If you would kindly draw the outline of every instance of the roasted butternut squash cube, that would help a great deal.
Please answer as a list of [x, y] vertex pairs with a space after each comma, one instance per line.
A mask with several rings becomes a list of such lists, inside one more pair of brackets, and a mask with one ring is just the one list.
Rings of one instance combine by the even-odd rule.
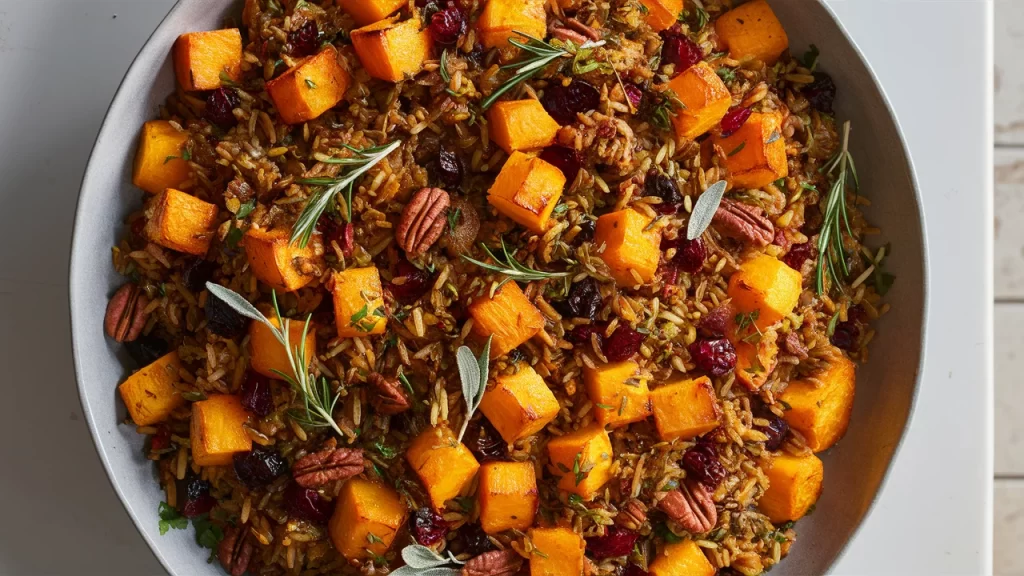
[[405, 523], [407, 515], [407, 509], [399, 494], [390, 487], [357, 477], [348, 480], [342, 487], [328, 527], [331, 540], [337, 550], [349, 561], [364, 559], [385, 554], [394, 540], [397, 533]]
[[366, 26], [382, 20], [386, 18], [408, 3], [404, 0], [337, 0], [337, 4], [352, 16], [358, 26]]
[[581, 536], [568, 528], [555, 527], [551, 528], [532, 528], [529, 532], [529, 538], [536, 552], [531, 554], [529, 562], [530, 568], [530, 576], [578, 576], [583, 575], [585, 542]]
[[169, 188], [178, 188], [189, 180], [190, 172], [189, 163], [185, 160], [188, 138], [188, 134], [174, 127], [169, 121], [155, 120], [144, 124], [133, 168], [133, 184], [151, 194], [158, 194]]
[[386, 331], [387, 318], [379, 272], [375, 266], [361, 268], [350, 268], [343, 271], [334, 273], [332, 292], [337, 330], [340, 337], [361, 337], [371, 335], [382, 334]]
[[168, 188], [155, 199], [151, 213], [143, 231], [148, 239], [166, 248], [195, 255], [205, 255], [208, 250], [215, 231], [218, 210], [216, 206], [176, 189]]
[[638, 364], [632, 361], [625, 361], [616, 363], [603, 364], [592, 368], [584, 366], [584, 378], [588, 395], [595, 408], [596, 419], [599, 424], [615, 428], [645, 419], [652, 413], [651, 402], [647, 380], [637, 377]]
[[672, 121], [676, 133], [679, 137], [694, 140], [718, 125], [730, 108], [732, 100], [731, 93], [713, 68], [706, 62], [702, 61], [684, 70], [669, 82], [669, 87], [684, 105], [675, 111]]
[[682, 11], [683, 7], [683, 0], [641, 0], [641, 2], [647, 10], [646, 19], [647, 24], [656, 32], [660, 32], [667, 29], [676, 23], [679, 15]]
[[601, 424], [594, 423], [584, 428], [552, 439], [547, 444], [551, 473], [561, 477], [558, 484], [559, 489], [576, 494], [586, 500], [593, 499], [610, 478], [613, 455], [612, 446], [607, 432]]
[[173, 49], [175, 69], [178, 82], [185, 91], [201, 91], [212, 90], [222, 87], [224, 77], [233, 82], [240, 82], [242, 75], [242, 41], [240, 31], [236, 28], [212, 31], [187, 33], [178, 37]]
[[468, 307], [469, 314], [473, 318], [472, 335], [481, 342], [493, 335], [489, 356], [493, 359], [508, 353], [537, 334], [544, 326], [544, 318], [541, 313], [529, 300], [515, 281], [506, 283], [494, 293], [493, 298], [485, 295], [476, 298]]
[[480, 405], [480, 409], [506, 442], [511, 443], [540, 431], [559, 413], [559, 403], [540, 375], [528, 363], [519, 363], [515, 373], [494, 376], [494, 384], [486, 390]]
[[521, 100], [496, 102], [488, 111], [489, 124], [488, 129], [489, 137], [499, 146], [507, 152], [536, 150], [551, 145], [560, 126], [547, 112], [538, 100], [531, 98]]
[[413, 440], [406, 452], [406, 459], [425, 487], [434, 509], [438, 511], [443, 510], [447, 501], [459, 495], [470, 483], [476, 474], [480, 466], [468, 448], [459, 442], [447, 425], [441, 424], [434, 428], [428, 428]]
[[289, 124], [298, 124], [314, 119], [341, 102], [347, 89], [351, 82], [349, 74], [344, 68], [333, 45], [328, 45], [316, 55], [301, 60], [283, 74], [267, 83], [266, 88], [282, 120]]
[[[249, 326], [249, 346], [251, 368], [255, 371], [270, 378], [281, 379], [285, 377], [295, 377], [285, 348], [267, 326], [258, 321], [252, 321]], [[294, 350], [302, 344], [302, 332], [305, 326], [305, 320], [290, 319], [288, 334], [290, 348]], [[305, 341], [305, 367], [309, 366], [315, 354], [316, 343], [315, 334], [315, 325], [310, 322]], [[276, 318], [268, 318], [275, 327], [280, 327], [280, 321]]]
[[710, 380], [705, 376], [694, 379], [681, 378], [661, 386], [651, 392], [652, 408], [656, 427], [662, 440], [671, 441], [678, 438], [690, 439], [715, 429], [721, 422], [721, 411], [715, 391]]
[[487, 201], [502, 214], [536, 233], [543, 233], [548, 227], [548, 220], [562, 193], [566, 179], [558, 168], [538, 157], [528, 155], [521, 152], [513, 152], [505, 163], [488, 192]]
[[426, 60], [430, 57], [432, 42], [428, 29], [422, 29], [419, 19], [411, 19], [399, 23], [396, 16], [352, 31], [350, 36], [354, 48], [363, 66], [371, 76], [386, 81], [397, 82], [415, 74], [421, 70]]
[[836, 443], [845, 433], [851, 416], [855, 391], [855, 364], [834, 347], [823, 372], [815, 376], [816, 382], [801, 380], [792, 381], [779, 398], [791, 407], [784, 414], [785, 420], [805, 437], [807, 445], [815, 452], [824, 451]]
[[518, 31], [537, 38], [545, 38], [547, 31], [545, 4], [543, 0], [488, 0], [477, 21], [477, 30], [481, 41], [485, 48], [498, 47], [503, 60], [507, 60], [519, 51], [507, 41], [511, 38], [526, 42], [526, 38], [514, 33]]
[[666, 544], [649, 565], [649, 572], [651, 576], [713, 576], [717, 573], [716, 569], [709, 561], [698, 544], [693, 540], [685, 540], [678, 542]]
[[605, 263], [609, 266], [611, 275], [619, 286], [630, 287], [650, 282], [655, 274], [661, 255], [660, 245], [662, 232], [659, 227], [649, 227], [653, 219], [632, 209], [626, 209], [600, 216], [597, 220], [595, 235], [595, 245], [604, 247], [604, 251], [601, 255]]
[[763, 61], [769, 66], [773, 65], [787, 49], [789, 45], [788, 37], [783, 27], [766, 0], [755, 0], [745, 3], [721, 15], [714, 24], [719, 38], [728, 48], [730, 56], [735, 59], [753, 58]]
[[286, 229], [266, 230], [252, 226], [243, 237], [242, 242], [250, 268], [257, 279], [277, 290], [291, 292], [300, 289], [316, 278], [315, 272], [323, 267], [323, 259], [322, 250], [316, 240], [311, 240], [304, 249], [298, 243], [292, 244], [289, 240], [290, 234]]
[[736, 338], [734, 344], [736, 351], [737, 360], [734, 371], [738, 380], [749, 390], [754, 391], [760, 389], [776, 366], [778, 353], [777, 334], [774, 330], [768, 329], [759, 334], [756, 330], [751, 334], [742, 338]]
[[761, 254], [743, 262], [739, 270], [729, 278], [728, 294], [732, 301], [732, 306], [738, 313], [748, 315], [759, 330], [763, 331], [791, 313], [798, 302], [802, 289], [802, 278], [801, 274], [776, 258], [765, 254]]
[[233, 455], [237, 453], [246, 452], [252, 450], [252, 441], [243, 427], [249, 416], [238, 396], [229, 394], [214, 394], [204, 400], [193, 403], [190, 425], [191, 446], [193, 462], [201, 466], [222, 466], [231, 464]]
[[128, 377], [118, 388], [121, 397], [134, 423], [138, 426], [148, 426], [166, 420], [174, 410], [187, 403], [173, 384], [179, 380], [178, 371], [181, 364], [176, 350], [165, 355]]
[[775, 524], [791, 521], [796, 521], [803, 517], [820, 496], [823, 480], [823, 462], [814, 455], [796, 456], [784, 453], [775, 456], [771, 465], [764, 470], [769, 482], [769, 486], [758, 503], [758, 508]]
[[487, 534], [497, 534], [509, 529], [526, 530], [533, 524], [539, 501], [535, 470], [533, 464], [528, 462], [487, 462], [480, 467], [479, 474], [478, 498], [480, 510], [480, 525]]
[[768, 184], [788, 175], [788, 165], [784, 139], [781, 134], [781, 119], [777, 113], [752, 113], [746, 122], [734, 133], [724, 138], [717, 134], [713, 136], [714, 143], [722, 148], [726, 154], [725, 165], [728, 170], [728, 177], [736, 189], [760, 189]]

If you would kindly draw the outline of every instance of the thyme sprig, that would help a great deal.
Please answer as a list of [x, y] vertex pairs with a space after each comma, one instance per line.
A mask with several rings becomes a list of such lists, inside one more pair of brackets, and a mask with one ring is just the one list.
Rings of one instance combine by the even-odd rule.
[[300, 184], [323, 187], [310, 198], [293, 227], [290, 242], [294, 244], [298, 242], [300, 247], [306, 247], [322, 214], [343, 190], [346, 195], [347, 222], [352, 222], [352, 197], [354, 185], [358, 178], [400, 146], [401, 140], [396, 140], [388, 144], [360, 149], [345, 145], [354, 155], [343, 158], [329, 158], [320, 161], [325, 163], [345, 166], [349, 169], [337, 178], [310, 178], [295, 180]]
[[299, 424], [313, 428], [331, 427], [339, 436], [344, 436], [333, 417], [333, 413], [340, 395], [333, 392], [325, 378], [316, 378], [311, 375], [309, 366], [305, 364], [306, 352], [306, 339], [312, 314], [308, 315], [304, 323], [298, 345], [293, 345], [290, 341], [290, 320], [282, 317], [276, 297], [276, 292], [271, 292], [274, 310], [279, 326], [275, 325], [241, 295], [225, 287], [207, 281], [206, 287], [212, 297], [218, 298], [242, 316], [261, 322], [266, 326], [285, 349], [292, 374], [274, 371], [301, 396], [303, 403], [303, 410], [289, 415]]
[[497, 255], [482, 242], [481, 247], [485, 252], [496, 264], [491, 264], [477, 260], [465, 255], [461, 256], [464, 260], [487, 270], [505, 275], [506, 279], [502, 281], [502, 285], [509, 280], [513, 280], [527, 282], [544, 280], [554, 278], [561, 278], [569, 276], [570, 272], [550, 272], [533, 269], [519, 262], [511, 255], [503, 238], [501, 240], [502, 258]]
[[[604, 40], [595, 42], [591, 41], [586, 42], [578, 47], [571, 42], [562, 42], [557, 40], [551, 43], [519, 31], [512, 31], [526, 40], [510, 38], [509, 42], [523, 51], [524, 57], [517, 61], [501, 67], [502, 70], [514, 70], [513, 75], [501, 85], [489, 96], [481, 102], [481, 109], [486, 110], [505, 93], [524, 81], [529, 79], [536, 75], [549, 64], [560, 58], [574, 58], [579, 50], [590, 50], [605, 44]], [[580, 67], [586, 67], [586, 64], [581, 62]]]
[[854, 236], [848, 219], [846, 194], [848, 189], [859, 190], [859, 182], [853, 158], [849, 151], [850, 122], [846, 121], [843, 126], [843, 136], [841, 150], [819, 170], [834, 179], [826, 200], [826, 205], [823, 214], [823, 223], [817, 242], [818, 256], [816, 270], [816, 292], [820, 295], [826, 293], [826, 277], [837, 287], [849, 274], [843, 242], [844, 233], [851, 238]]

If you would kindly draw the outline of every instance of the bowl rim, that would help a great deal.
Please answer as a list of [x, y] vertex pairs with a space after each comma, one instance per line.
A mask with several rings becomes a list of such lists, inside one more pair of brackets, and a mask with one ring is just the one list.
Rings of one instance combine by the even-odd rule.
[[[141, 63], [158, 49], [153, 39], [184, 6], [206, 0], [177, 0], [148, 37], [123, 76], [105, 114], [88, 159], [77, 197], [69, 262], [69, 312], [71, 326], [72, 354], [79, 399], [90, 433], [93, 445], [109, 480], [125, 510], [152, 553], [167, 573], [173, 575], [178, 574], [162, 548], [148, 533], [141, 524], [141, 516], [136, 513], [127, 498], [100, 438], [98, 424], [93, 414], [81, 376], [83, 372], [82, 359], [88, 352], [80, 348], [80, 340], [77, 336], [80, 329], [75, 323], [76, 297], [73, 289], [77, 284], [79, 264], [86, 255], [80, 253], [82, 249], [78, 232], [89, 224], [81, 210], [83, 193], [88, 189], [96, 171], [100, 169], [94, 162], [97, 154], [97, 144], [111, 131], [114, 124], [114, 111], [122, 101], [132, 96], [124, 89], [125, 85], [149, 71]], [[913, 159], [905, 134], [888, 95], [877, 74], [834, 10], [826, 0], [813, 0], [824, 9], [868, 73], [885, 106], [885, 111], [897, 134], [907, 167], [921, 233], [921, 261], [922, 281], [920, 351], [906, 419], [879, 483], [864, 512], [843, 544], [829, 561], [826, 573], [830, 573], [849, 551], [850, 545], [860, 533], [889, 482], [893, 465], [902, 453], [908, 431], [916, 414], [927, 352], [927, 347], [930, 301], [929, 247], [924, 204]]]

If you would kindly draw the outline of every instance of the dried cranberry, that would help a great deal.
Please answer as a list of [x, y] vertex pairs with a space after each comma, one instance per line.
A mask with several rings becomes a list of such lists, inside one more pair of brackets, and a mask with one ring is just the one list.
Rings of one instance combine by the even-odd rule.
[[442, 540], [447, 532], [449, 527], [448, 523], [439, 515], [428, 507], [423, 507], [416, 510], [410, 518], [410, 530], [416, 542], [424, 546], [431, 546]]
[[582, 158], [579, 152], [573, 148], [555, 145], [546, 148], [540, 153], [539, 157], [543, 160], [553, 165], [560, 170], [566, 179], [565, 187], [569, 187], [576, 180], [578, 173], [582, 165]]
[[725, 477], [726, 471], [718, 457], [717, 449], [712, 443], [705, 441], [699, 441], [696, 445], [685, 452], [682, 458], [682, 465], [696, 480], [713, 490], [718, 486]]
[[169, 427], [162, 425], [158, 427], [157, 432], [150, 437], [150, 450], [155, 452], [169, 448], [171, 443], [170, 432]]
[[186, 288], [193, 292], [197, 293], [201, 291], [205, 288], [205, 283], [211, 279], [218, 266], [216, 262], [208, 261], [202, 258], [196, 258], [187, 263], [182, 279]]
[[644, 184], [644, 196], [654, 196], [662, 199], [662, 202], [653, 208], [663, 214], [675, 214], [684, 201], [675, 179], [674, 179], [665, 174], [659, 173], [648, 174]]
[[483, 61], [485, 52], [483, 46], [477, 41], [469, 53], [465, 55], [466, 60], [473, 64], [475, 66], [479, 68]]
[[634, 108], [638, 108], [641, 103], [643, 95], [642, 89], [634, 84], [625, 84], [625, 89], [624, 87], [625, 94], [630, 103]]
[[593, 240], [596, 232], [596, 220], [590, 219], [589, 218], [584, 220], [580, 223], [581, 231], [577, 234], [576, 238], [584, 242]]
[[603, 302], [598, 284], [593, 278], [588, 277], [583, 280], [572, 284], [567, 298], [558, 306], [566, 316], [586, 318], [593, 320], [600, 309]]
[[182, 509], [182, 514], [187, 517], [191, 518], [209, 512], [216, 503], [216, 499], [210, 494], [210, 484], [199, 476], [191, 473], [185, 480], [185, 497]]
[[493, 426], [486, 418], [471, 421], [467, 428], [465, 444], [480, 462], [503, 460], [507, 457], [507, 445]]
[[439, 152], [436, 168], [436, 175], [439, 181], [447, 188], [456, 188], [461, 184], [464, 171], [461, 159], [454, 151], [442, 147]]
[[241, 388], [241, 402], [244, 408], [256, 416], [262, 418], [267, 416], [273, 411], [274, 405], [271, 388], [270, 379], [260, 374], [250, 371], [243, 382]]
[[666, 64], [674, 64], [674, 74], [677, 75], [701, 61], [704, 57], [703, 51], [697, 44], [684, 35], [678, 34], [666, 34], [662, 51], [662, 62]]
[[603, 323], [597, 324], [591, 323], [589, 324], [583, 324], [575, 326], [570, 332], [568, 337], [569, 341], [577, 345], [590, 346], [591, 338], [591, 334], [597, 334], [598, 343], [603, 349], [604, 341], [603, 334], [605, 330]]
[[465, 523], [457, 532], [453, 543], [457, 553], [460, 554], [467, 553], [471, 556], [477, 556], [496, 548], [478, 523]]
[[291, 46], [290, 53], [294, 56], [300, 57], [312, 55], [318, 51], [320, 44], [318, 27], [315, 21], [309, 20], [297, 30], [291, 32], [288, 36], [288, 41]]
[[622, 576], [649, 576], [649, 572], [645, 571], [639, 566], [635, 564], [629, 564], [625, 569]]
[[575, 122], [578, 113], [585, 113], [596, 109], [600, 102], [600, 92], [592, 84], [576, 79], [567, 86], [560, 84], [552, 84], [546, 88], [541, 102], [546, 111], [562, 126]]
[[689, 240], [681, 236], [678, 241], [677, 249], [672, 261], [680, 270], [693, 274], [700, 272], [703, 268], [707, 255], [706, 247], [703, 241], [700, 237], [694, 240]]
[[703, 335], [721, 338], [725, 334], [730, 316], [730, 311], [728, 307], [724, 306], [720, 306], [713, 309], [699, 321], [697, 328]]
[[849, 321], [864, 324], [868, 322], [868, 318], [867, 313], [863, 306], [858, 304], [849, 308], [847, 312], [847, 317]]
[[810, 242], [793, 245], [787, 254], [783, 258], [783, 262], [793, 269], [799, 271], [801, 270], [806, 260], [812, 258], [814, 249]]
[[[407, 260], [403, 259], [396, 265], [396, 275], [389, 287], [391, 294], [400, 302], [404, 304], [411, 304], [419, 300], [430, 288], [433, 282], [433, 276], [425, 270], [419, 269]], [[402, 277], [401, 283], [393, 283]]]
[[286, 508], [290, 516], [316, 524], [327, 524], [333, 510], [332, 502], [321, 496], [316, 490], [304, 488], [292, 482], [284, 492], [283, 497]]
[[832, 114], [834, 101], [836, 96], [837, 88], [832, 78], [827, 74], [820, 72], [813, 73], [814, 81], [804, 87], [803, 93], [813, 108], [821, 112], [828, 114]]
[[586, 539], [586, 548], [595, 559], [601, 559], [625, 556], [631, 553], [640, 535], [633, 531], [614, 526], [608, 528], [604, 536], [591, 537]]
[[154, 335], [150, 334], [141, 336], [135, 340], [123, 343], [129, 355], [135, 360], [139, 367], [143, 367], [147, 366], [166, 354], [169, 350], [169, 345], [164, 340]]
[[831, 343], [835, 346], [846, 351], [851, 352], [856, 351], [861, 331], [859, 325], [855, 322], [848, 320], [849, 321], [839, 323], [836, 327], [830, 339]]
[[646, 336], [643, 334], [625, 325], [619, 325], [605, 341], [602, 350], [610, 362], [618, 362], [627, 360], [633, 357], [639, 351], [640, 347]]
[[769, 410], [765, 409], [758, 413], [758, 417], [762, 418], [768, 421], [768, 426], [755, 426], [755, 429], [765, 434], [768, 438], [765, 442], [765, 450], [774, 451], [779, 449], [784, 441], [790, 430], [788, 423], [782, 418], [776, 415]]
[[204, 310], [207, 321], [207, 326], [210, 331], [225, 338], [232, 338], [240, 336], [245, 330], [249, 323], [249, 319], [238, 313], [234, 308], [211, 293], [206, 298]]
[[354, 226], [351, 222], [340, 223], [330, 217], [324, 217], [318, 222], [317, 227], [323, 236], [328, 246], [332, 241], [338, 244], [343, 253], [346, 257], [351, 255], [354, 249]]
[[222, 87], [210, 92], [207, 98], [204, 116], [210, 122], [224, 129], [230, 128], [236, 124], [237, 120], [232, 112], [234, 108], [238, 107], [241, 103], [236, 91], [232, 88], [228, 88]]
[[723, 137], [727, 137], [733, 134], [743, 126], [751, 115], [751, 108], [736, 107], [728, 111], [721, 121], [721, 131]]
[[698, 369], [713, 376], [721, 376], [732, 370], [736, 363], [736, 352], [732, 343], [727, 339], [710, 339], [698, 340], [689, 345], [689, 351]]
[[467, 24], [464, 13], [456, 6], [454, 2], [449, 1], [447, 7], [438, 11], [433, 13], [430, 17], [430, 29], [432, 37], [435, 43], [443, 45], [454, 45], [459, 39], [461, 35], [465, 33]]
[[239, 480], [251, 489], [261, 488], [271, 483], [278, 477], [287, 472], [288, 464], [276, 451], [260, 446], [254, 446], [250, 452], [238, 453], [233, 456], [234, 469]]

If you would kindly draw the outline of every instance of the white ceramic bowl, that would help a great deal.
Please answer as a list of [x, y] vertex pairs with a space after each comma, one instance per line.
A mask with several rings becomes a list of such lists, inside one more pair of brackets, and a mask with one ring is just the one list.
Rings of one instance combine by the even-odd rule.
[[[893, 309], [879, 325], [869, 364], [859, 370], [856, 403], [852, 422], [844, 440], [825, 455], [825, 490], [813, 515], [798, 523], [799, 539], [791, 554], [773, 573], [781, 575], [824, 574], [834, 562], [876, 498], [910, 418], [922, 360], [926, 293], [926, 252], [922, 213], [910, 159], [898, 126], [880, 86], [854, 44], [825, 5], [816, 0], [770, 0], [786, 28], [795, 55], [814, 42], [821, 50], [821, 68], [832, 74], [838, 87], [837, 116], [852, 121], [852, 152], [857, 161], [863, 192], [873, 201], [867, 217], [883, 229], [894, 247], [887, 266], [899, 276], [888, 297]], [[152, 464], [142, 456], [143, 438], [123, 422], [127, 414], [116, 393], [116, 385], [126, 377], [130, 365], [122, 348], [103, 336], [102, 322], [108, 297], [123, 280], [112, 269], [109, 252], [122, 234], [124, 217], [139, 206], [141, 193], [131, 185], [130, 172], [140, 126], [157, 114], [159, 104], [175, 89], [170, 47], [180, 33], [218, 28], [226, 15], [240, 10], [241, 0], [181, 0], [163, 21], [133, 63], [115, 97], [96, 142], [82, 186], [75, 226], [70, 272], [73, 348], [82, 404], [100, 457], [118, 494], [145, 539], [170, 573], [183, 576], [222, 575], [221, 567], [207, 563], [208, 552], [197, 547], [191, 529], [159, 534], [157, 508], [163, 498]]]

